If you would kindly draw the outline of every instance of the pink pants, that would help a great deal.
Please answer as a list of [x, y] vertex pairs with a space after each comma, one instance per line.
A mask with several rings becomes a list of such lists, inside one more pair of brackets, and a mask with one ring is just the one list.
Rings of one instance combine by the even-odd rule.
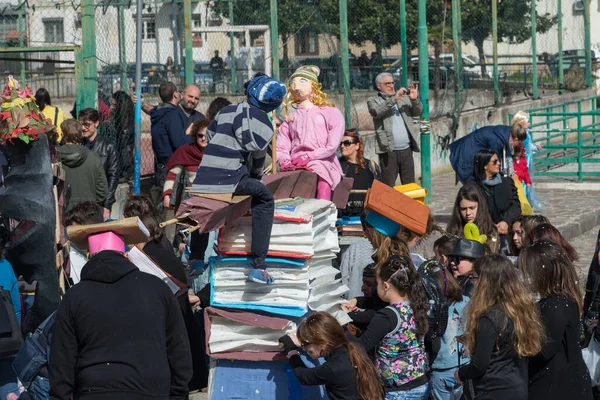
[[317, 199], [331, 201], [332, 189], [329, 183], [324, 180], [320, 177], [319, 177], [317, 185]]

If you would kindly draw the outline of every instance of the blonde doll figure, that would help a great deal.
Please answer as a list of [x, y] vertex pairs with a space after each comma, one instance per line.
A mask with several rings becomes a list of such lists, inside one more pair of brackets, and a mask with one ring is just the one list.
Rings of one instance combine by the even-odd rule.
[[290, 104], [295, 108], [281, 125], [278, 132], [277, 143], [277, 161], [281, 169], [286, 170], [305, 167], [318, 175], [317, 195], [318, 199], [330, 200], [332, 191], [341, 180], [343, 173], [336, 154], [345, 130], [345, 123], [342, 113], [329, 102], [327, 94], [321, 91], [321, 85], [317, 82], [320, 70], [317, 66], [302, 66], [296, 70], [289, 80], [288, 93], [285, 103], [286, 110]]

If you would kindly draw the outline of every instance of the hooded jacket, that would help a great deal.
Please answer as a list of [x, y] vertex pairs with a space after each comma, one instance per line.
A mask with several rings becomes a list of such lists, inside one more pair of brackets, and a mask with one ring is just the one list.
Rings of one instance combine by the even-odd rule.
[[152, 149], [159, 164], [166, 164], [168, 160], [174, 151], [185, 144], [190, 143], [190, 138], [184, 133], [188, 124], [188, 118], [180, 107], [169, 103], [162, 103], [150, 111], [151, 125]]
[[120, 253], [112, 251], [102, 251], [91, 258], [82, 270], [81, 282], [66, 293], [57, 313], [50, 359], [49, 370], [51, 386], [50, 395], [52, 399], [68, 400], [72, 393], [74, 399], [147, 400], [185, 399], [188, 391], [187, 387], [192, 375], [192, 367], [189, 342], [181, 313], [176, 299], [164, 282], [154, 276], [141, 272]]
[[99, 156], [82, 145], [76, 144], [67, 144], [58, 148], [60, 159], [66, 174], [66, 183], [70, 188], [70, 196], [67, 201], [67, 208], [71, 209], [73, 205], [88, 201], [95, 202], [103, 206], [106, 204], [108, 189], [107, 179]]
[[116, 149], [114, 144], [109, 140], [103, 137], [97, 135], [93, 141], [85, 141], [84, 146], [95, 153], [100, 157], [106, 175], [108, 186], [108, 190], [105, 208], [110, 209], [115, 201], [115, 194], [120, 174], [120, 168]]
[[473, 179], [473, 166], [476, 153], [481, 150], [485, 150], [489, 149], [498, 155], [499, 160], [503, 160], [503, 154], [506, 149], [507, 163], [510, 158], [510, 140], [511, 126], [497, 125], [499, 126], [487, 126], [476, 130], [450, 144], [450, 162], [460, 182], [464, 184], [465, 182]]

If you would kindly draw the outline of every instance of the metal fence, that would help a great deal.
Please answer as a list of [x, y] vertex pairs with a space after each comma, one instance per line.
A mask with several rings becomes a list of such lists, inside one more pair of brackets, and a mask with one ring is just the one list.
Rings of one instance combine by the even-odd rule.
[[[286, 81], [297, 67], [308, 64], [318, 65], [321, 70], [320, 81], [334, 103], [345, 112], [347, 125], [372, 130], [372, 120], [366, 108], [366, 99], [376, 93], [375, 77], [382, 72], [390, 72], [399, 87], [419, 82], [426, 109], [423, 119], [450, 118], [458, 122], [461, 112], [539, 97], [551, 93], [579, 90], [592, 85], [592, 60], [596, 57], [591, 47], [589, 3], [585, 1], [547, 0], [511, 0], [480, 2], [457, 0], [147, 0], [142, 3], [141, 57], [142, 69], [141, 90], [146, 102], [158, 103], [157, 89], [162, 81], [173, 81], [182, 89], [187, 82], [200, 86], [203, 95], [198, 107], [203, 113], [215, 96], [233, 97], [243, 93], [243, 83], [256, 72], [266, 72]], [[35, 89], [47, 87], [53, 100], [66, 108], [76, 101], [79, 106], [109, 107], [114, 93], [121, 91], [130, 96], [134, 91], [137, 2], [128, 0], [9, 0], [0, 6], [0, 70], [23, 78]], [[152, 174], [152, 155], [148, 140], [149, 118], [142, 117], [142, 174]], [[109, 122], [121, 126], [131, 126], [133, 115], [113, 111]], [[131, 105], [118, 104], [129, 111]]]

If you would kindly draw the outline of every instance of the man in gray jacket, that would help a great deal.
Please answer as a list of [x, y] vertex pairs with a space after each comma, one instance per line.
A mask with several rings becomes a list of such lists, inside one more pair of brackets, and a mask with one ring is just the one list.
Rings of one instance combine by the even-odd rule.
[[377, 95], [369, 98], [367, 102], [369, 112], [372, 116], [376, 133], [376, 150], [379, 155], [383, 182], [394, 187], [398, 174], [402, 184], [415, 183], [415, 171], [413, 157], [413, 152], [419, 152], [420, 148], [415, 138], [418, 132], [418, 126], [413, 123], [413, 118], [419, 118], [423, 111], [423, 106], [419, 98], [418, 87], [415, 83], [409, 89], [401, 88], [396, 92], [392, 75], [384, 72], [376, 76], [376, 85], [379, 91]]

